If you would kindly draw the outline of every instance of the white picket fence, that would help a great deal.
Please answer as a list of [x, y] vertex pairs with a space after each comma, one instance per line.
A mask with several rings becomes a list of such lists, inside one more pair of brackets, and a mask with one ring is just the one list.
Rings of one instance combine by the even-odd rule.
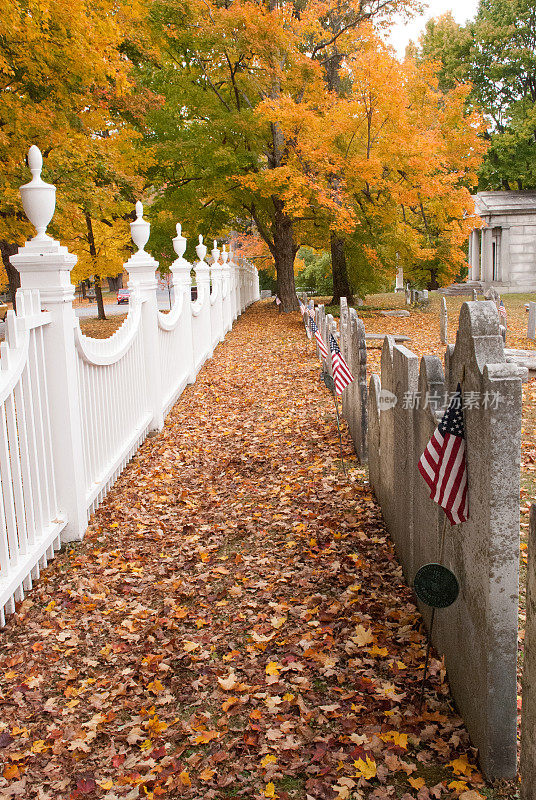
[[21, 275], [21, 287], [17, 294], [17, 313], [8, 311], [5, 342], [1, 345], [0, 378], [0, 627], [6, 619], [63, 542], [83, 539], [90, 513], [95, 509], [150, 431], [162, 429], [164, 418], [187, 384], [194, 383], [197, 373], [244, 309], [259, 298], [258, 270], [246, 261], [236, 265], [231, 255], [214, 247], [210, 264], [205, 261], [207, 250], [200, 237], [196, 250], [199, 261], [194, 265], [198, 297], [191, 302], [191, 264], [184, 259], [186, 243], [179, 226], [173, 243], [177, 258], [170, 267], [174, 288], [174, 304], [168, 314], [158, 311], [156, 270], [159, 265], [145, 250], [150, 228], [144, 218], [141, 203], [136, 204], [137, 220], [131, 224], [132, 239], [138, 249], [124, 266], [129, 274], [130, 302], [127, 316], [121, 327], [108, 339], [97, 340], [83, 335], [73, 308], [74, 288], [69, 277], [77, 258], [45, 233], [55, 209], [55, 188], [41, 181], [42, 154], [33, 146], [28, 157], [34, 179], [20, 190], [25, 211], [38, 233], [11, 258]]

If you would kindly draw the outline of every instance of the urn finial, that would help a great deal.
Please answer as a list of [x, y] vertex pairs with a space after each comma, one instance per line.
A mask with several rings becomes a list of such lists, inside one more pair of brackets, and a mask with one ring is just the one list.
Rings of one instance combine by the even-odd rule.
[[200, 233], [199, 238], [199, 243], [196, 247], [196, 252], [198, 257], [200, 261], [204, 262], [207, 251], [207, 247], [203, 243], [203, 237]]
[[224, 243], [221, 256], [222, 258], [223, 264], [226, 265], [229, 257], [229, 255], [226, 249], [226, 245]]
[[214, 246], [212, 250], [213, 264], [216, 265], [218, 264], [220, 253], [220, 251], [217, 246], [217, 242], [218, 241], [214, 240]]
[[138, 252], [143, 252], [150, 235], [150, 224], [143, 219], [143, 205], [141, 201], [137, 201], [135, 206], [136, 216], [136, 220], [130, 224], [131, 236], [134, 243], [138, 248]]
[[177, 235], [172, 241], [175, 252], [179, 258], [182, 258], [186, 249], [187, 240], [182, 234], [181, 224], [177, 222], [176, 229]]
[[41, 241], [48, 242], [52, 240], [45, 232], [54, 214], [56, 189], [53, 185], [45, 183], [41, 178], [41, 172], [43, 163], [42, 154], [37, 146], [33, 145], [29, 148], [28, 163], [32, 176], [32, 181], [20, 187], [20, 193], [25, 214], [38, 232], [32, 241], [37, 242]]

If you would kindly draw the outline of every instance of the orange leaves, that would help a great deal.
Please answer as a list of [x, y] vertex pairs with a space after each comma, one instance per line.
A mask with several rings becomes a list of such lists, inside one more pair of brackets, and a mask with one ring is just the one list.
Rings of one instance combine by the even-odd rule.
[[165, 688], [158, 678], [157, 680], [150, 682], [147, 687], [149, 691], [156, 695], [157, 695], [164, 691]]

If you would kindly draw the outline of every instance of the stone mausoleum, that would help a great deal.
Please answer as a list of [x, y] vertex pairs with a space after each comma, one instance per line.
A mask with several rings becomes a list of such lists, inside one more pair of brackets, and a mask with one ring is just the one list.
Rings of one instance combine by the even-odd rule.
[[469, 281], [480, 282], [484, 291], [495, 286], [500, 293], [536, 292], [536, 192], [524, 191], [492, 191], [480, 192], [474, 196], [476, 215], [483, 219], [486, 224], [485, 228], [472, 230], [469, 241]]

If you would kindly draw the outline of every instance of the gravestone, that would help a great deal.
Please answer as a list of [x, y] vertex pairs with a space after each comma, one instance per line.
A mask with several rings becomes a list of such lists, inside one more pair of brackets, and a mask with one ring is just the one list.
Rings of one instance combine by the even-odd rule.
[[442, 344], [448, 344], [448, 315], [446, 301], [445, 297], [442, 297], [441, 301], [440, 320], [440, 339]]
[[396, 279], [395, 292], [400, 292], [404, 291], [404, 286], [403, 269], [401, 266], [397, 271], [396, 275]]
[[411, 303], [411, 290], [409, 289], [409, 285], [406, 286], [405, 295], [405, 301], [406, 305], [410, 305]]
[[528, 312], [529, 310], [528, 325], [527, 334], [527, 338], [533, 341], [536, 340], [536, 302], [530, 302]]
[[524, 660], [522, 686], [521, 750], [520, 770], [521, 774], [521, 800], [533, 800], [536, 796], [536, 505], [532, 505], [530, 515], [530, 526], [528, 548], [526, 614]]
[[396, 317], [410, 317], [410, 312], [406, 310], [402, 309], [396, 309], [392, 310], [385, 310], [380, 313], [385, 316]]
[[500, 325], [499, 329], [503, 340], [503, 343], [506, 344], [506, 340], [507, 330], [505, 326], [504, 325]]
[[359, 462], [364, 464], [367, 454], [367, 354], [364, 323], [357, 315], [356, 309], [351, 308], [349, 312], [347, 339], [347, 361], [354, 380], [343, 393], [344, 408], [344, 412]]
[[478, 290], [474, 289], [472, 291], [472, 299], [473, 301], [477, 301], [477, 291]]
[[500, 295], [494, 287], [490, 287], [486, 292], [485, 295], [485, 299], [490, 300], [492, 300], [498, 305], [500, 299]]

